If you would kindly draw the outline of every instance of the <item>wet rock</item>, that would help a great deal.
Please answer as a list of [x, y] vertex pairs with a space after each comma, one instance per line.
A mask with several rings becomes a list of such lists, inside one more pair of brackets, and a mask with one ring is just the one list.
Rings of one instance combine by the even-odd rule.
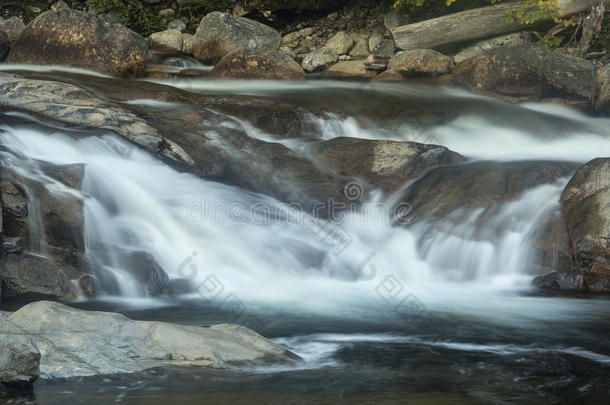
[[418, 50], [401, 51], [392, 56], [388, 64], [388, 70], [396, 71], [406, 76], [421, 76], [419, 75], [435, 76], [450, 73], [453, 67], [453, 59], [436, 51], [428, 49], [416, 49]]
[[95, 70], [117, 76], [137, 76], [145, 70], [148, 48], [146, 40], [124, 26], [103, 15], [94, 15], [74, 10], [64, 9], [57, 11], [48, 11], [40, 15], [25, 28], [11, 49], [7, 60], [11, 63], [65, 65]]
[[362, 60], [357, 60], [355, 61], [341, 61], [331, 66], [324, 72], [324, 76], [329, 77], [343, 78], [356, 79], [366, 79], [374, 77], [376, 73], [370, 70], [366, 69], [365, 62]]
[[277, 51], [282, 40], [280, 34], [274, 29], [258, 22], [240, 17], [235, 17], [227, 13], [213, 12], [203, 18], [195, 34], [193, 42], [193, 53], [196, 58], [205, 62], [216, 62], [229, 53], [239, 50], [248, 49], [256, 49], [260, 51]]
[[452, 77], [453, 83], [464, 86], [477, 92], [503, 98], [512, 101], [537, 100], [559, 101], [581, 107], [587, 107], [592, 97], [596, 81], [596, 70], [592, 62], [581, 58], [561, 54], [546, 49], [539, 45], [501, 47], [460, 63], [455, 67]]
[[[2, 334], [0, 340], [0, 383], [8, 385], [31, 385], [38, 379], [40, 372], [39, 367], [41, 354], [31, 337], [23, 336], [16, 331], [18, 333], [10, 334]], [[0, 318], [0, 329], [4, 327], [4, 323], [8, 323], [9, 316]]]
[[610, 158], [599, 158], [591, 161], [580, 168], [569, 181], [561, 196], [561, 206], [567, 226], [577, 270], [582, 273], [591, 272], [595, 268], [599, 275], [605, 274], [601, 269], [610, 269]]
[[100, 98], [74, 85], [50, 81], [26, 79], [15, 76], [0, 73], [0, 105], [27, 111], [39, 115], [67, 124], [84, 128], [95, 128], [113, 131], [152, 153], [157, 154], [171, 161], [188, 166], [193, 162], [184, 150], [169, 140], [161, 136], [156, 129], [147, 124], [144, 120], [114, 104]]
[[517, 161], [515, 162], [477, 162], [443, 166], [434, 168], [428, 172], [408, 189], [403, 200], [409, 204], [414, 214], [433, 219], [444, 218], [451, 220], [450, 213], [462, 213], [458, 219], [462, 218], [465, 211], [482, 208], [491, 214], [498, 205], [513, 200], [526, 190], [544, 184], [552, 183], [559, 178], [571, 174], [575, 167], [574, 163], [543, 161]]
[[4, 342], [7, 336], [21, 335], [19, 339], [30, 338], [40, 352], [40, 378], [71, 378], [75, 377], [131, 373], [161, 366], [189, 366], [227, 368], [243, 365], [272, 364], [288, 364], [299, 359], [295, 354], [248, 329], [240, 326], [224, 324], [207, 327], [185, 326], [159, 322], [133, 321], [120, 314], [78, 310], [55, 302], [39, 301], [25, 306], [7, 317], [7, 322], [0, 322], [0, 342]]
[[17, 17], [12, 17], [0, 23], [0, 32], [5, 32], [7, 35], [9, 44], [14, 44], [17, 39], [23, 30], [24, 30], [25, 26], [22, 20]]
[[373, 78], [374, 81], [383, 81], [392, 82], [401, 81], [405, 81], [407, 78], [400, 73], [400, 72], [392, 70], [387, 70], [380, 73]]
[[324, 47], [319, 49], [304, 56], [302, 63], [303, 69], [308, 72], [313, 72], [323, 70], [327, 66], [338, 61], [338, 56], [336, 52], [329, 48]]
[[572, 274], [567, 274], [559, 272], [553, 272], [534, 278], [533, 285], [538, 288], [548, 290], [569, 290], [576, 291], [584, 289], [582, 275]]
[[462, 156], [444, 147], [436, 145], [428, 145], [412, 142], [384, 141], [348, 138], [336, 138], [316, 145], [315, 151], [319, 159], [340, 175], [360, 178], [386, 192], [396, 191], [409, 181], [415, 178], [425, 170], [438, 165], [458, 163], [466, 160]]
[[252, 79], [283, 80], [301, 80], [305, 79], [305, 73], [300, 65], [284, 52], [279, 51], [267, 52], [261, 52], [257, 50], [241, 50], [226, 55], [218, 62], [210, 73], [210, 77], [223, 78]]
[[350, 51], [354, 44], [354, 40], [352, 38], [347, 32], [343, 31], [339, 31], [326, 42], [325, 47], [332, 49], [336, 54], [341, 55], [347, 54]]
[[494, 49], [502, 47], [507, 47], [534, 42], [534, 36], [531, 32], [521, 31], [522, 32], [513, 33], [497, 37], [482, 41], [463, 49], [454, 56], [455, 63], [460, 63], [466, 60], [483, 54]]

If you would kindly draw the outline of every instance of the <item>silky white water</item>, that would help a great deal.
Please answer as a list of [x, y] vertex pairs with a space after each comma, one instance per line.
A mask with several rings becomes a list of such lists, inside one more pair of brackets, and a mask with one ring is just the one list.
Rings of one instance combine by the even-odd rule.
[[[333, 224], [294, 210], [268, 196], [259, 195], [178, 172], [113, 135], [99, 137], [73, 138], [61, 133], [46, 133], [30, 128], [3, 127], [0, 141], [18, 156], [60, 164], [85, 164], [85, 175], [80, 192], [85, 201], [85, 238], [89, 254], [97, 246], [119, 246], [123, 249], [150, 252], [170, 277], [191, 279], [198, 288], [192, 299], [216, 300], [247, 305], [274, 305], [316, 312], [345, 311], [356, 317], [358, 311], [352, 305], [395, 308], [410, 300], [418, 305], [452, 310], [477, 311], [477, 303], [485, 301], [487, 310], [506, 311], [503, 294], [528, 288], [531, 277], [529, 238], [539, 225], [539, 219], [558, 208], [558, 200], [564, 181], [531, 189], [515, 201], [504, 205], [493, 218], [476, 226], [480, 212], [470, 211], [458, 226], [422, 223], [407, 228], [392, 225], [392, 208], [380, 193], [361, 209], [355, 209]], [[107, 260], [103, 268], [117, 278], [122, 297], [143, 297], [144, 291], [116, 261]], [[477, 238], [482, 226], [495, 237], [486, 240]], [[23, 160], [22, 170], [36, 171], [34, 162]], [[508, 312], [518, 312], [518, 306], [513, 306]]]

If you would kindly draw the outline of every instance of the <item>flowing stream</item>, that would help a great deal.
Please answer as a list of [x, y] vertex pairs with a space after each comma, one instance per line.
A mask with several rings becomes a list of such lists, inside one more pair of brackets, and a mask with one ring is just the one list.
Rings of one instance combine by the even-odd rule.
[[[193, 402], [203, 389], [212, 403], [257, 401], [278, 403], [307, 402], [501, 403], [573, 400], [605, 401], [610, 395], [609, 307], [605, 297], [579, 296], [540, 296], [531, 289], [533, 269], [531, 239], [547, 217], [559, 211], [559, 197], [569, 177], [531, 188], [500, 207], [492, 217], [477, 209], [458, 213], [459, 220], [424, 220], [408, 227], [394, 225], [393, 196], [373, 191], [370, 200], [333, 222], [306, 214], [273, 198], [179, 172], [112, 133], [90, 135], [45, 125], [24, 114], [2, 113], [0, 135], [3, 164], [45, 183], [50, 190], [59, 186], [40, 171], [39, 161], [62, 165], [83, 164], [86, 172], [80, 190], [69, 190], [84, 201], [87, 258], [99, 264], [98, 279], [108, 280], [102, 296], [92, 301], [82, 297], [79, 307], [115, 310], [139, 319], [153, 319], [193, 324], [232, 322], [245, 324], [287, 346], [305, 359], [298, 367], [220, 371], [170, 370], [104, 381], [40, 383], [35, 394], [42, 403], [119, 401], [133, 403]], [[423, 86], [380, 85], [366, 89], [382, 99], [386, 95], [444, 102], [440, 109], [462, 104], [455, 116], [443, 123], [419, 125], [410, 119], [394, 120], [389, 125], [329, 113], [314, 119], [317, 139], [282, 139], [259, 130], [254, 125], [227, 115], [222, 125], [237, 127], [253, 138], [281, 143], [306, 157], [307, 143], [341, 137], [406, 140], [441, 144], [473, 160], [551, 160], [581, 163], [610, 152], [609, 120], [592, 118], [562, 107], [534, 104], [510, 105], [450, 89], [436, 89]], [[361, 94], [363, 85], [329, 82], [306, 82], [286, 89], [282, 83], [170, 82], [174, 86], [205, 94], [244, 94], [304, 98], [341, 90], [348, 97]], [[153, 297], [125, 268], [121, 253], [99, 253], [100, 246], [131, 252], [148, 252], [172, 280], [189, 279], [196, 289], [176, 297]], [[173, 104], [134, 98], [129, 104], [172, 110]]]

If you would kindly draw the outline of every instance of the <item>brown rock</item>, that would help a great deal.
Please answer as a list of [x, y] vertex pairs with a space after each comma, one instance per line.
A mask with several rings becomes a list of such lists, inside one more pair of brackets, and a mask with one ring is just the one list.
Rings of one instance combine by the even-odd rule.
[[285, 53], [280, 51], [266, 52], [261, 52], [257, 50], [241, 50], [232, 53], [225, 56], [218, 62], [210, 73], [210, 77], [223, 78], [250, 79], [285, 80], [301, 80], [305, 79], [305, 74], [301, 66]]

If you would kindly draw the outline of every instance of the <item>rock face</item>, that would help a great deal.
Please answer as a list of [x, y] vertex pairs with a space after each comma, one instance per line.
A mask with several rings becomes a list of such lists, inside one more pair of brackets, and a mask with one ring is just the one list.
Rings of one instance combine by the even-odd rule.
[[428, 145], [412, 142], [383, 141], [347, 138], [336, 138], [317, 145], [315, 151], [320, 160], [340, 175], [358, 177], [387, 192], [395, 191], [430, 167], [446, 164], [451, 164], [465, 161], [464, 157], [444, 147], [435, 145]]
[[511, 101], [536, 100], [552, 100], [557, 99], [578, 106], [585, 107], [589, 105], [594, 89], [596, 81], [596, 69], [590, 61], [576, 57], [563, 55], [546, 49], [538, 45], [524, 46], [501, 47], [460, 63], [455, 67], [452, 78], [454, 83], [465, 86], [475, 91], [507, 99]]
[[198, 59], [207, 62], [215, 62], [229, 53], [243, 49], [256, 49], [260, 51], [277, 51], [280, 46], [282, 39], [279, 33], [274, 29], [258, 22], [240, 17], [235, 17], [227, 13], [213, 12], [203, 18], [195, 34], [193, 42], [193, 54]]
[[[41, 355], [35, 344], [31, 338], [14, 334], [3, 335], [0, 339], [0, 383], [12, 385], [26, 385], [31, 384], [37, 380], [39, 376], [39, 366]], [[3, 323], [7, 322], [1, 314], [0, 316], [0, 330], [4, 327]]]
[[159, 322], [132, 321], [120, 314], [77, 310], [55, 302], [41, 301], [28, 305], [0, 320], [0, 345], [4, 345], [7, 339], [30, 339], [40, 352], [40, 378], [65, 378], [135, 372], [164, 365], [181, 366], [199, 366], [228, 368], [245, 365], [268, 363], [284, 364], [298, 360], [298, 356], [244, 327], [226, 324], [209, 327], [182, 326]]
[[[0, 173], [0, 192], [2, 213], [3, 259], [0, 275], [3, 297], [48, 297], [63, 299], [72, 299], [77, 296], [71, 281], [82, 274], [84, 266], [83, 213], [82, 201], [71, 193], [63, 191], [59, 186], [53, 193], [40, 181], [20, 176], [10, 169], [3, 168]], [[57, 178], [63, 186], [79, 189], [83, 173], [82, 167], [46, 167], [47, 175]]]
[[329, 48], [324, 47], [308, 54], [303, 58], [302, 65], [304, 70], [308, 72], [313, 72], [318, 71], [323, 69], [330, 64], [334, 63], [338, 61], [338, 56], [336, 52]]
[[124, 26], [102, 15], [93, 15], [78, 11], [64, 9], [57, 11], [48, 11], [40, 15], [23, 30], [9, 53], [8, 62], [15, 63], [65, 65], [90, 69], [118, 76], [137, 76], [145, 70], [148, 47], [146, 40]]
[[562, 193], [561, 201], [562, 209], [567, 226], [577, 270], [581, 273], [593, 272], [599, 274], [606, 272], [610, 275], [610, 158], [600, 158], [588, 162], [575, 173]]
[[263, 52], [245, 49], [231, 53], [225, 56], [218, 62], [210, 73], [210, 76], [220, 78], [253, 79], [284, 80], [301, 80], [305, 79], [305, 73], [299, 64], [284, 52], [279, 51]]
[[409, 188], [403, 200], [411, 206], [413, 212], [432, 219], [441, 217], [445, 218], [451, 213], [459, 210], [476, 208], [493, 209], [500, 203], [511, 201], [527, 189], [540, 185], [550, 183], [561, 177], [568, 175], [575, 169], [572, 163], [531, 161], [499, 163], [495, 162], [476, 162], [442, 166], [429, 171]]
[[420, 49], [416, 50], [402, 51], [395, 54], [390, 60], [388, 64], [388, 70], [398, 72], [405, 76], [419, 76], [423, 75], [434, 76], [450, 73], [453, 67], [453, 59], [436, 51], [428, 49]]
[[156, 129], [147, 124], [144, 120], [114, 104], [108, 102], [76, 86], [58, 82], [26, 79], [13, 75], [0, 73], [0, 105], [27, 111], [67, 124], [87, 128], [98, 128], [113, 131], [152, 153], [157, 154], [174, 162], [178, 162], [187, 166], [191, 164], [192, 160], [184, 150], [177, 145], [161, 136]]

